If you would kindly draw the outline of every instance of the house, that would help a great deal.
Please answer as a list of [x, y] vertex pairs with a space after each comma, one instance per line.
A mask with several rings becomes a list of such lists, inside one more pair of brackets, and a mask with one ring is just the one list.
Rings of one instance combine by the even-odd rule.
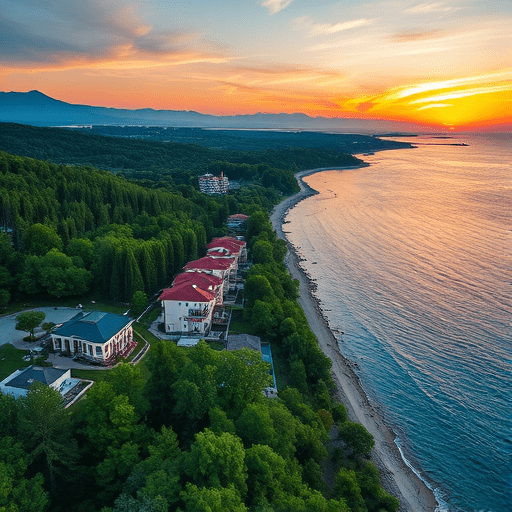
[[215, 176], [209, 173], [198, 177], [199, 190], [203, 193], [210, 195], [221, 194], [226, 194], [229, 189], [229, 182], [228, 178], [223, 175], [223, 171], [219, 176]]
[[49, 386], [63, 394], [72, 388], [67, 383], [76, 384], [77, 379], [71, 379], [71, 369], [65, 370], [49, 367], [40, 367], [32, 365], [26, 368], [17, 370], [0, 382], [0, 391], [5, 394], [9, 394], [17, 398], [21, 396], [26, 396], [31, 386], [34, 382], [40, 382]]
[[132, 324], [134, 320], [126, 316], [103, 312], [94, 311], [92, 312], [80, 312], [51, 333], [51, 337], [53, 349], [64, 354], [78, 356], [85, 359], [103, 364], [109, 364], [118, 356], [126, 356], [134, 344]]
[[191, 281], [184, 281], [163, 291], [159, 298], [161, 300], [163, 311], [163, 320], [166, 333], [176, 333], [194, 335], [205, 335], [210, 331], [211, 327], [213, 312], [216, 301], [216, 294], [214, 290], [205, 290]]

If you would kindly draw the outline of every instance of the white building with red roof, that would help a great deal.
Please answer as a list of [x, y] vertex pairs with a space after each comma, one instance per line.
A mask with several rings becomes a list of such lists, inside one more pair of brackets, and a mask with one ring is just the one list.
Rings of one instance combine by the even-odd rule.
[[204, 335], [208, 333], [211, 327], [213, 312], [214, 307], [216, 303], [216, 294], [214, 290], [206, 290], [202, 289], [196, 284], [190, 281], [185, 281], [164, 290], [158, 299], [162, 301], [164, 326], [167, 333], [176, 333], [194, 335]]

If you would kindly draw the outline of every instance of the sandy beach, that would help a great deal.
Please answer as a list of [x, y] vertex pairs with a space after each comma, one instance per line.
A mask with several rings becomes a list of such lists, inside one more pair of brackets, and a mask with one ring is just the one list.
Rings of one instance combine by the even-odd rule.
[[401, 503], [400, 511], [421, 512], [433, 512], [439, 509], [434, 494], [425, 484], [404, 462], [394, 441], [395, 437], [392, 431], [369, 402], [352, 367], [352, 363], [341, 355], [338, 349], [337, 341], [330, 330], [314, 296], [314, 288], [299, 263], [299, 258], [293, 245], [288, 242], [283, 231], [283, 224], [287, 211], [300, 201], [317, 193], [301, 180], [304, 176], [331, 169], [342, 169], [338, 167], [303, 171], [296, 174], [301, 190], [296, 194], [286, 199], [274, 208], [271, 214], [271, 222], [278, 237], [287, 241], [288, 251], [285, 262], [293, 278], [300, 281], [299, 302], [304, 311], [310, 326], [317, 338], [322, 351], [332, 360], [332, 371], [340, 399], [347, 407], [350, 420], [362, 423], [375, 439], [375, 445], [372, 455], [373, 462], [381, 471], [383, 488], [399, 498]]

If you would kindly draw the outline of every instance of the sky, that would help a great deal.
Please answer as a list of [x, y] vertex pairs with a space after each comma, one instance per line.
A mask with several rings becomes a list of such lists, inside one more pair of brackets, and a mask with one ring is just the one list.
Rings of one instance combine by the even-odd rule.
[[0, 5], [0, 91], [39, 91], [61, 101], [109, 107], [189, 110], [218, 115], [301, 112], [313, 116], [401, 120], [451, 130], [512, 126], [512, 0], [341, 0], [189, 0], [182, 1], [152, 0], [1, 0]]

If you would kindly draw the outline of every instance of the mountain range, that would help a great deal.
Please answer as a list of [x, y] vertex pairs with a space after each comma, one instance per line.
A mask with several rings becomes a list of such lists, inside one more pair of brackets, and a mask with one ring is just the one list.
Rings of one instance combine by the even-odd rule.
[[68, 103], [50, 97], [35, 90], [28, 92], [0, 92], [0, 122], [11, 122], [39, 126], [109, 125], [186, 127], [240, 129], [312, 130], [350, 133], [423, 132], [426, 128], [414, 124], [381, 120], [314, 117], [299, 113], [287, 114], [272, 114], [260, 113], [249, 115], [217, 116], [190, 111], [142, 109], [129, 110]]

